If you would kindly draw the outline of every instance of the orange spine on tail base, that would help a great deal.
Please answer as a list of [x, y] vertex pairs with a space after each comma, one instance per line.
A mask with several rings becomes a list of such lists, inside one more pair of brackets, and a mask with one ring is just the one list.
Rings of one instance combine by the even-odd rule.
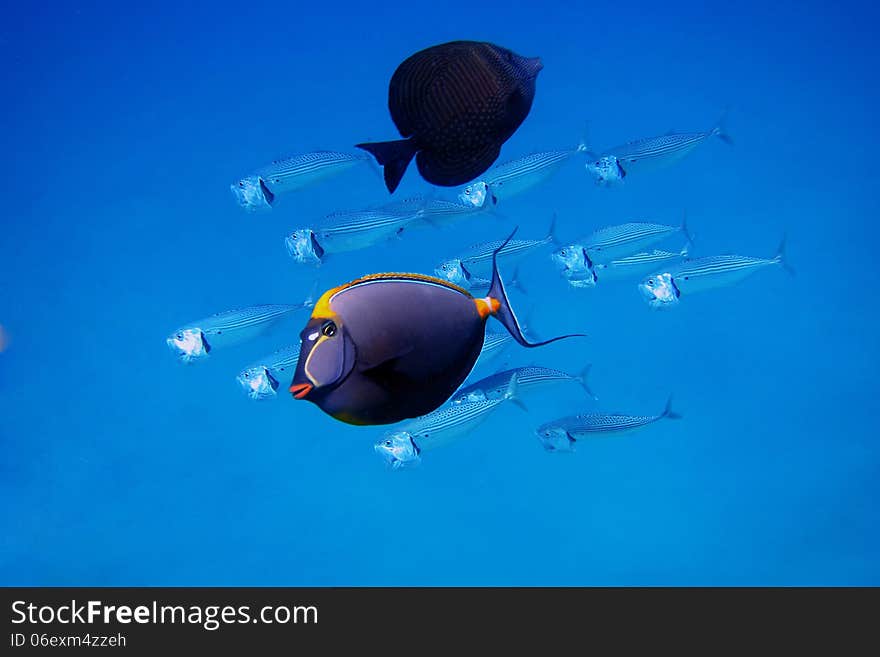
[[499, 309], [501, 305], [500, 301], [492, 297], [488, 297], [474, 299], [479, 314], [482, 319], [487, 319], [490, 315], [494, 315]]

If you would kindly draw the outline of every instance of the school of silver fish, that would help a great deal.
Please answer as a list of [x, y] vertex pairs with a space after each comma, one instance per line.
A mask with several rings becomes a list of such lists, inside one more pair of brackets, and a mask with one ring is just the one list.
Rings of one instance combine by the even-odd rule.
[[[657, 137], [639, 138], [596, 153], [584, 141], [574, 147], [538, 151], [495, 165], [451, 195], [438, 195], [435, 191], [398, 200], [302, 220], [283, 237], [287, 252], [297, 265], [318, 266], [343, 254], [406, 236], [414, 228], [464, 227], [508, 205], [518, 194], [535, 193], [552, 200], [542, 189], [566, 164], [579, 159], [589, 179], [601, 187], [622, 184], [630, 175], [677, 163], [713, 137], [731, 145], [723, 118], [705, 132], [670, 132]], [[505, 245], [496, 258], [506, 264], [541, 258], [573, 289], [593, 289], [611, 282], [629, 282], [651, 309], [672, 309], [696, 292], [723, 290], [765, 269], [780, 268], [792, 273], [785, 256], [785, 239], [770, 258], [729, 254], [693, 257], [694, 240], [686, 221], [675, 222], [632, 219], [614, 222], [592, 221], [591, 231], [574, 240], [558, 240], [554, 214], [544, 235], [529, 228]], [[424, 454], [470, 436], [509, 402], [528, 413], [523, 397], [545, 388], [575, 384], [591, 403], [598, 399], [587, 384], [588, 365], [576, 373], [535, 365], [489, 369], [514, 342], [509, 333], [488, 331], [472, 373], [444, 405], [425, 415], [389, 428], [374, 443], [374, 450], [394, 471], [420, 464]], [[247, 211], [276, 209], [279, 199], [371, 161], [366, 153], [315, 151], [277, 159], [230, 184], [236, 202]], [[215, 314], [179, 327], [165, 341], [180, 362], [196, 364], [228, 346], [246, 342], [271, 330], [287, 317], [314, 305], [311, 296], [299, 303], [254, 306]], [[570, 452], [584, 439], [642, 430], [662, 420], [682, 417], [672, 409], [671, 397], [661, 412], [651, 415], [587, 411], [545, 421], [532, 430], [547, 452]], [[298, 344], [279, 349], [243, 368], [235, 378], [244, 394], [255, 402], [274, 399], [296, 368], [301, 349]], [[493, 241], [465, 247], [432, 266], [435, 277], [471, 292], [489, 289], [494, 253], [503, 242]], [[516, 274], [508, 285], [525, 294]], [[672, 250], [658, 245], [671, 242]]]

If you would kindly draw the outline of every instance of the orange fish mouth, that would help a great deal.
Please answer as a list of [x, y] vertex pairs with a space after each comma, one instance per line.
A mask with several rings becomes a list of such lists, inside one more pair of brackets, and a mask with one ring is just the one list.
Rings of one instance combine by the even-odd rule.
[[293, 394], [294, 398], [298, 399], [302, 399], [308, 395], [312, 391], [314, 387], [311, 383], [301, 383], [299, 384], [292, 384], [288, 390]]

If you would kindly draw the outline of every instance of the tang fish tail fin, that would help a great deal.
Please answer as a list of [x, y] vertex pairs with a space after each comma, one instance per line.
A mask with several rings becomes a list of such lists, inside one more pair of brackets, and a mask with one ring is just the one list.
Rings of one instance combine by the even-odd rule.
[[477, 300], [478, 304], [488, 302], [487, 306], [491, 308], [490, 312], [497, 320], [501, 322], [515, 340], [524, 347], [531, 348], [545, 345], [565, 338], [578, 336], [585, 337], [580, 334], [565, 335], [534, 343], [528, 341], [523, 332], [508, 298], [503, 281], [498, 270], [497, 261], [498, 253], [505, 247], [518, 230], [515, 228], [505, 241], [493, 253], [493, 266], [491, 282], [486, 300]]
[[717, 122], [711, 131], [711, 135], [715, 136], [725, 143], [732, 146], [734, 144], [733, 140], [726, 130], [726, 119], [730, 108], [726, 108]]
[[665, 407], [660, 417], [670, 419], [682, 419], [683, 416], [672, 409], [672, 400], [673, 398], [671, 394], [667, 400]]
[[579, 375], [575, 378], [587, 395], [589, 397], [594, 400], [598, 400], [598, 398], [590, 388], [588, 382], [588, 375], [591, 370], [592, 364], [587, 364], [583, 369]]
[[411, 139], [365, 143], [357, 144], [356, 147], [365, 150], [374, 156], [376, 160], [383, 168], [383, 174], [386, 186], [391, 194], [396, 190], [409, 164], [417, 152]]
[[273, 205], [275, 200], [275, 196], [273, 192], [268, 188], [261, 177], [259, 177], [258, 182], [260, 190], [266, 202], [269, 206]]
[[528, 409], [518, 396], [518, 380], [516, 374], [512, 374], [506, 390], [503, 396], [504, 400], [511, 402], [524, 411], [528, 412]]
[[789, 275], [794, 276], [796, 272], [787, 262], [786, 249], [787, 236], [784, 234], [775, 254], [773, 261], [779, 264]]

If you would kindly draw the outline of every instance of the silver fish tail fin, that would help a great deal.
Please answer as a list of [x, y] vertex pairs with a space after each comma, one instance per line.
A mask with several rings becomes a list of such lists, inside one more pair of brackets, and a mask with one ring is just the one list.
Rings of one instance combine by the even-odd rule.
[[302, 305], [303, 309], [308, 309], [313, 307], [318, 297], [318, 293], [320, 289], [319, 284], [319, 277], [315, 276], [311, 287], [307, 297], [303, 300]]
[[773, 261], [779, 264], [789, 275], [794, 276], [796, 272], [787, 262], [786, 249], [787, 236], [784, 234], [775, 254]]
[[581, 334], [573, 334], [561, 336], [538, 342], [529, 342], [525, 336], [509, 301], [497, 264], [498, 253], [505, 247], [517, 232], [516, 227], [505, 241], [494, 251], [492, 259], [493, 265], [491, 282], [487, 297], [499, 303], [492, 313], [495, 318], [503, 324], [513, 338], [521, 345], [528, 348], [532, 348], [545, 345], [565, 338], [578, 336], [585, 337]]
[[588, 157], [593, 157], [593, 152], [590, 148], [590, 121], [584, 121], [584, 131], [576, 148], [574, 149], [575, 153], [586, 153]]
[[588, 384], [588, 376], [591, 370], [593, 364], [587, 364], [583, 369], [579, 375], [575, 378], [587, 395], [589, 397], [594, 400], [598, 400], [598, 398], [591, 389]]
[[528, 409], [524, 403], [518, 398], [518, 380], [516, 374], [512, 374], [506, 390], [503, 396], [504, 400], [509, 401], [524, 411], [528, 412]]
[[660, 417], [670, 419], [682, 419], [682, 415], [672, 410], [672, 400], [674, 396], [670, 395], [667, 400], [665, 407]]
[[691, 232], [687, 222], [687, 210], [685, 209], [682, 214], [682, 221], [680, 229], [687, 241], [687, 245], [692, 245], [694, 238], [693, 234]]
[[588, 158], [595, 158], [596, 156], [591, 147], [590, 140], [590, 125], [589, 121], [585, 121], [583, 133], [575, 150], [578, 153], [585, 153]]
[[558, 247], [562, 246], [556, 235], [557, 215], [555, 211], [552, 216], [547, 236], [545, 238], [546, 242], [547, 240], [551, 246]]
[[389, 192], [393, 193], [398, 186], [409, 164], [417, 153], [411, 139], [356, 144], [356, 147], [365, 150], [374, 156], [383, 169], [384, 181]]
[[726, 121], [729, 111], [729, 107], [723, 111], [721, 116], [712, 129], [711, 134], [718, 137], [722, 141], [727, 144], [732, 146], [734, 144], [733, 140], [726, 130]]

